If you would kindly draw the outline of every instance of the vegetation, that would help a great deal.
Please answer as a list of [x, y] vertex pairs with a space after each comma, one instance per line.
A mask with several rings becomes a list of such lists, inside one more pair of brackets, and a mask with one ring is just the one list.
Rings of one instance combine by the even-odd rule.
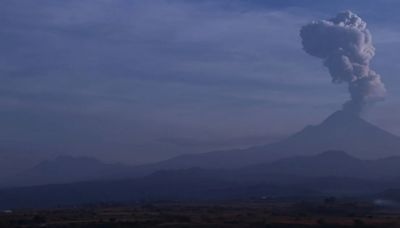
[[181, 204], [161, 203], [130, 206], [124, 205], [94, 205], [76, 208], [63, 208], [43, 210], [22, 210], [0, 214], [0, 227], [104, 227], [396, 227], [400, 224], [397, 213], [384, 213], [368, 203], [356, 202], [345, 202], [335, 199], [335, 203], [331, 203], [332, 198], [317, 202], [274, 202], [270, 201], [234, 202], [214, 204]]

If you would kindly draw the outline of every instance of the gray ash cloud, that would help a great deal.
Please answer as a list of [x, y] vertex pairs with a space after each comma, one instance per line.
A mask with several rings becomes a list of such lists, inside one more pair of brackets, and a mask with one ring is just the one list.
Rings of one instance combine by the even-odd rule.
[[385, 86], [381, 80], [381, 76], [370, 68], [370, 62], [375, 54], [375, 49], [372, 42], [371, 34], [367, 28], [367, 24], [357, 15], [349, 11], [339, 13], [334, 19], [314, 21], [302, 27], [300, 33], [302, 40], [303, 49], [310, 55], [323, 59], [324, 66], [327, 67], [334, 83], [348, 83], [351, 99], [343, 105], [344, 110], [360, 113], [365, 106], [374, 102], [383, 100], [386, 92]]

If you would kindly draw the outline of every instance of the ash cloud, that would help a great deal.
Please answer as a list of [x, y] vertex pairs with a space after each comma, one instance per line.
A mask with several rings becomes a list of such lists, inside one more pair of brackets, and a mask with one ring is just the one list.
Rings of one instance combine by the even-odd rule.
[[348, 83], [351, 99], [343, 105], [344, 110], [358, 113], [362, 111], [365, 106], [372, 103], [383, 100], [386, 92], [385, 86], [381, 80], [381, 76], [370, 68], [370, 62], [375, 54], [375, 49], [372, 43], [372, 38], [365, 21], [355, 14], [349, 11], [340, 13], [334, 18], [327, 20], [314, 21], [302, 27], [300, 33], [302, 40], [303, 49], [310, 55], [323, 59], [324, 66], [328, 67], [333, 83]]

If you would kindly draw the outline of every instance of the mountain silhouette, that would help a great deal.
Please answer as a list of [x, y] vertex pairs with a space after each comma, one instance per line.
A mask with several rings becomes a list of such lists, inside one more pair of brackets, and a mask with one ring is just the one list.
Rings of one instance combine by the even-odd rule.
[[200, 154], [183, 155], [164, 161], [153, 164], [141, 166], [137, 168], [138, 174], [161, 169], [200, 167], [205, 168], [233, 168], [242, 167], [254, 164], [273, 161], [284, 158], [302, 155], [311, 155], [319, 153], [323, 151], [332, 150], [346, 151], [353, 156], [364, 159], [375, 159], [400, 155], [400, 137], [392, 134], [366, 121], [357, 115], [349, 112], [337, 111], [330, 116], [320, 124], [315, 126], [308, 126], [299, 132], [281, 141], [263, 146], [258, 146], [244, 149], [217, 151]]
[[[356, 115], [338, 110], [317, 126], [309, 126], [287, 138], [279, 142], [262, 146], [253, 147], [246, 149], [219, 151], [197, 154], [184, 155], [156, 163], [133, 167], [120, 164], [106, 164], [94, 159], [82, 157], [78, 158], [66, 157], [60, 157], [51, 161], [45, 161], [28, 170], [10, 178], [6, 181], [2, 182], [2, 186], [9, 186], [34, 185], [105, 179], [116, 179], [145, 176], [159, 170], [186, 169], [197, 167], [204, 169], [233, 169], [244, 168], [253, 166], [253, 177], [249, 174], [245, 178], [250, 179], [277, 171], [286, 171], [290, 176], [294, 173], [310, 174], [319, 173], [329, 176], [343, 176], [347, 173], [357, 174], [356, 177], [376, 177], [385, 176], [389, 173], [398, 173], [400, 169], [397, 168], [400, 162], [400, 146], [400, 138], [373, 125]], [[375, 163], [366, 165], [365, 159], [375, 159]], [[288, 172], [297, 167], [296, 172], [288, 173]], [[237, 174], [237, 176], [246, 175], [246, 172]], [[279, 179], [285, 172], [280, 172]], [[329, 151], [322, 154], [323, 151]]]
[[196, 168], [158, 171], [144, 177], [115, 180], [102, 180], [37, 186], [0, 189], [0, 209], [36, 207], [52, 207], [60, 205], [70, 205], [106, 202], [176, 201], [194, 201], [258, 199], [267, 196], [273, 198], [293, 198], [302, 199], [332, 196], [347, 197], [370, 197], [385, 193], [385, 197], [399, 200], [399, 192], [400, 158], [392, 158], [373, 160], [361, 160], [340, 151], [327, 151], [320, 154], [287, 158], [272, 162], [234, 169], [208, 169]]
[[291, 177], [290, 182], [293, 178], [300, 177], [327, 177], [350, 178], [356, 178], [368, 180], [390, 180], [400, 177], [400, 157], [391, 157], [382, 159], [368, 160], [359, 159], [348, 154], [342, 151], [326, 151], [317, 155], [299, 156], [281, 159], [280, 160], [263, 164], [253, 165], [246, 167], [233, 170], [236, 174], [230, 175], [241, 179], [254, 180], [260, 181], [265, 180], [277, 180], [282, 181], [282, 177]]
[[284, 144], [290, 145], [291, 147], [296, 146], [300, 149], [307, 149], [312, 153], [316, 151], [318, 152], [326, 150], [343, 150], [356, 157], [373, 159], [391, 156], [400, 155], [400, 137], [394, 135], [368, 122], [356, 115], [350, 112], [338, 111], [330, 116], [318, 126], [308, 126], [300, 132], [290, 137], [282, 142]]

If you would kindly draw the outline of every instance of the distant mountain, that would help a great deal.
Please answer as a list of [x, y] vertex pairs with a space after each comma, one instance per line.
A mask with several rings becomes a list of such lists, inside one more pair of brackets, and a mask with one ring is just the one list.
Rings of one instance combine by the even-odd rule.
[[268, 198], [269, 199], [320, 199], [329, 196], [363, 197], [384, 191], [385, 189], [400, 188], [399, 184], [395, 183], [349, 178], [324, 177], [318, 178], [306, 178], [299, 182], [280, 184], [264, 182], [252, 183], [229, 181], [205, 175], [199, 170], [189, 169], [185, 170], [160, 172], [144, 178], [109, 181], [96, 181], [26, 187], [0, 189], [0, 210], [19, 208], [36, 208], [66, 206], [72, 206], [84, 204], [109, 203], [134, 203], [143, 202], [172, 201], [184, 202], [203, 201], [243, 200]]
[[256, 165], [254, 165], [237, 170], [243, 173], [247, 173], [276, 174], [289, 174], [303, 176], [350, 176], [355, 177], [364, 176], [365, 171], [369, 163], [374, 161], [366, 161], [355, 158], [342, 151], [327, 151], [320, 154], [305, 156], [297, 156], [289, 158], [285, 158], [277, 161]]
[[[192, 177], [200, 180], [200, 174], [207, 178], [212, 177], [238, 182], [258, 182], [265, 181], [279, 183], [287, 182], [292, 183], [298, 179], [302, 180], [306, 177], [340, 177], [370, 179], [389, 179], [400, 177], [400, 157], [392, 157], [374, 160], [362, 160], [354, 157], [342, 151], [327, 151], [316, 155], [298, 156], [282, 159], [275, 161], [262, 163], [239, 168], [227, 169], [222, 168], [218, 169], [188, 168], [181, 169], [177, 168], [173, 169], [167, 169], [156, 171], [153, 175], [162, 173], [174, 175], [176, 173], [175, 177], [185, 177], [185, 175], [197, 175]], [[26, 186], [67, 183], [83, 181], [108, 180], [131, 178], [135, 176], [136, 167], [120, 164], [110, 164], [104, 163], [96, 159], [88, 157], [77, 157], [61, 156], [51, 160], [43, 161], [32, 168], [13, 176], [2, 183], [2, 187], [21, 186]], [[197, 172], [188, 173], [184, 170], [197, 170]]]
[[94, 158], [86, 157], [59, 156], [52, 160], [46, 160], [29, 169], [12, 176], [2, 183], [3, 186], [22, 186], [37, 185], [74, 182], [81, 181], [122, 178], [125, 178], [129, 176], [131, 172], [131, 167], [123, 164], [110, 164], [104, 163]]
[[351, 178], [357, 178], [367, 180], [390, 180], [400, 177], [400, 157], [392, 157], [374, 160], [362, 160], [354, 157], [342, 151], [327, 151], [316, 155], [300, 156], [286, 158], [276, 161], [263, 164], [253, 165], [246, 167], [232, 170], [235, 174], [231, 176], [245, 180], [257, 180], [255, 181], [265, 180], [269, 181], [274, 180], [282, 181], [283, 177], [291, 177], [291, 181], [296, 177], [304, 178], [305, 177], [328, 177]]
[[[87, 168], [87, 179], [95, 176], [99, 180], [64, 184], [0, 189], [0, 209], [28, 207], [52, 207], [60, 205], [68, 205], [103, 202], [116, 202], [161, 201], [223, 200], [259, 198], [317, 198], [331, 196], [362, 197], [371, 196], [375, 197], [384, 192], [388, 198], [388, 189], [400, 189], [400, 158], [396, 157], [374, 160], [361, 160], [340, 151], [328, 151], [316, 155], [287, 158], [272, 162], [233, 169], [208, 169], [196, 168], [158, 171], [144, 177], [134, 179], [112, 180], [107, 180], [105, 175], [102, 180], [97, 174], [111, 171], [106, 168], [93, 168], [99, 166], [98, 162], [88, 158], [59, 158], [62, 162], [42, 164], [40, 170], [46, 171], [55, 169], [54, 164], [64, 164], [68, 166], [73, 163], [79, 166], [91, 166], [92, 168]], [[390, 196], [395, 200], [399, 191], [395, 190]], [[51, 177], [60, 177], [59, 173]], [[67, 169], [59, 168], [63, 172]], [[113, 172], [116, 167], [112, 167]]]
[[[280, 160], [238, 168], [230, 169], [207, 169], [197, 168], [170, 170], [158, 171], [146, 177], [145, 179], [155, 181], [156, 179], [163, 180], [189, 180], [193, 181], [208, 180], [219, 180], [226, 183], [235, 183], [244, 186], [274, 186], [288, 193], [295, 195], [296, 191], [288, 191], [288, 189], [298, 190], [303, 189], [318, 195], [359, 196], [373, 194], [389, 188], [400, 188], [400, 157], [391, 157], [373, 160], [364, 160], [356, 158], [342, 151], [331, 150], [314, 155], [306, 155], [280, 159]], [[236, 191], [235, 189], [231, 189], [232, 193]]]
[[358, 116], [344, 111], [337, 111], [319, 125], [315, 126], [308, 126], [300, 132], [292, 136], [283, 142], [285, 144], [303, 149], [315, 152], [327, 150], [341, 150], [346, 151], [352, 155], [361, 158], [366, 158], [373, 159], [400, 155], [400, 137], [394, 135], [367, 122]]
[[378, 202], [375, 202], [379, 205], [390, 206], [394, 206], [398, 208], [400, 208], [400, 188], [391, 188], [377, 194], [375, 196]]
[[19, 149], [15, 149], [4, 147], [0, 147], [0, 182], [7, 178], [20, 172], [24, 170], [28, 167], [31, 167], [37, 164], [44, 159], [44, 155], [36, 153], [32, 153], [32, 151], [28, 150]]
[[189, 168], [191, 167], [214, 168], [236, 168], [265, 162], [274, 161], [279, 159], [301, 155], [313, 155], [328, 150], [340, 150], [349, 152], [353, 156], [365, 159], [373, 159], [391, 156], [400, 156], [400, 138], [367, 122], [358, 116], [344, 111], [337, 111], [320, 124], [316, 126], [309, 126], [297, 133], [279, 142], [262, 146], [252, 147], [247, 149], [220, 151], [216, 151], [202, 154], [186, 155], [179, 156], [168, 160], [153, 164], [137, 167], [136, 172], [141, 174], [160, 169]]
[[[391, 156], [400, 155], [400, 138], [377, 127], [367, 122], [358, 116], [341, 111], [337, 111], [320, 124], [315, 126], [308, 126], [301, 131], [279, 142], [263, 146], [259, 146], [246, 149], [210, 152], [209, 153], [179, 156], [162, 162], [134, 167], [118, 164], [105, 164], [95, 159], [82, 157], [78, 158], [66, 157], [60, 157], [51, 161], [46, 161], [28, 170], [12, 176], [6, 181], [2, 181], [0, 186], [22, 186], [82, 181], [104, 179], [118, 179], [132, 177], [142, 177], [159, 170], [184, 169], [199, 167], [203, 169], [234, 169], [254, 166], [254, 176], [281, 171], [280, 177], [291, 170], [296, 170], [292, 173], [313, 174], [320, 173], [326, 175], [337, 175], [346, 176], [351, 173], [356, 178], [389, 176], [389, 174], [396, 174], [400, 172], [400, 157], [392, 157], [378, 160], [371, 163], [354, 158], [373, 159]], [[326, 150], [347, 151], [349, 155], [342, 152], [329, 153], [309, 158], [300, 158], [305, 155], [312, 156]], [[267, 164], [268, 169], [255, 166], [258, 164]], [[280, 160], [288, 157], [290, 160]], [[245, 179], [253, 178], [248, 175]], [[280, 161], [271, 165], [271, 162]]]
[[171, 171], [160, 171], [144, 178], [108, 181], [99, 181], [81, 182], [66, 184], [49, 185], [26, 187], [0, 189], [0, 210], [19, 208], [36, 208], [66, 206], [73, 206], [83, 204], [106, 203], [129, 203], [162, 201], [189, 201], [247, 199], [254, 197], [259, 198], [266, 196], [283, 197], [312, 197], [319, 196], [319, 193], [308, 189], [302, 186], [298, 186], [289, 188], [270, 184], [244, 184], [228, 181], [208, 175], [197, 169], [187, 169], [189, 170]]

